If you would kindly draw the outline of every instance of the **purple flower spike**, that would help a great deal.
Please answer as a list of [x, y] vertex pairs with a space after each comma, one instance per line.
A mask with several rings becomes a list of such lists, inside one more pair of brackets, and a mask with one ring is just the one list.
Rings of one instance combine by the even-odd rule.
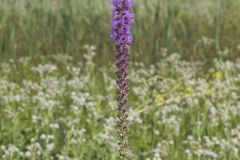
[[112, 0], [112, 12], [113, 16], [111, 24], [112, 29], [111, 32], [111, 37], [115, 40], [116, 58], [116, 63], [117, 69], [116, 76], [117, 90], [116, 88], [117, 98], [118, 112], [117, 119], [118, 117], [117, 123], [119, 138], [119, 143], [118, 141], [119, 147], [120, 159], [126, 160], [128, 157], [128, 145], [129, 123], [128, 118], [129, 108], [128, 104], [129, 86], [128, 74], [129, 56], [129, 48], [132, 43], [133, 39], [131, 29], [132, 25], [134, 22], [134, 14], [132, 13], [133, 1], [131, 0]]

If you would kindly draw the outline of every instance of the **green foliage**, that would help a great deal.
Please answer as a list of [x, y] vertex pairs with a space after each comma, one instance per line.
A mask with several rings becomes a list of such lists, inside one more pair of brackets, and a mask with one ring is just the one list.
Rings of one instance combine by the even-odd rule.
[[[113, 43], [109, 37], [109, 25], [111, 17], [109, 0], [0, 0], [0, 94], [0, 159], [7, 160], [46, 160], [50, 159], [65, 160], [118, 160], [117, 142], [115, 89], [113, 57]], [[130, 101], [130, 158], [140, 160], [239, 160], [240, 136], [239, 116], [240, 108], [239, 94], [240, 80], [240, 61], [238, 57], [240, 50], [240, 20], [239, 16], [240, 2], [235, 0], [135, 0], [135, 6], [136, 20], [134, 28], [134, 42], [131, 52], [132, 61], [130, 69], [131, 88]], [[84, 45], [90, 44], [95, 46]]]
[[[16, 61], [10, 60], [0, 65], [0, 159], [15, 160], [46, 160], [50, 159], [63, 160], [117, 160], [118, 155], [116, 121], [116, 111], [114, 69], [113, 64], [108, 63], [105, 67], [100, 67], [93, 63], [93, 59], [96, 54], [93, 46], [85, 46], [84, 63], [75, 63], [72, 57], [62, 54], [52, 55], [47, 59], [42, 56], [37, 58], [23, 57]], [[200, 62], [189, 62], [182, 60], [179, 54], [174, 54], [164, 57], [160, 62], [148, 67], [141, 63], [133, 63], [130, 70], [131, 87], [130, 108], [130, 159], [145, 160], [239, 160], [240, 128], [239, 124], [240, 118], [239, 114], [240, 106], [239, 96], [240, 78], [240, 59], [234, 62], [215, 59], [211, 68], [207, 70], [203, 69], [204, 63]]]
[[[0, 49], [1, 57], [10, 57], [14, 56], [17, 58], [23, 55], [45, 55], [63, 53], [70, 54], [76, 58], [81, 59], [83, 49], [80, 47], [84, 44], [95, 44], [99, 52], [98, 59], [98, 64], [103, 64], [107, 61], [112, 60], [113, 44], [109, 36], [109, 25], [111, 17], [110, 4], [108, 0], [104, 1], [94, 0], [43, 0], [39, 1], [35, 0], [0, 0]], [[234, 0], [230, 0], [226, 1], [222, 0], [154, 0], [149, 1], [145, 0], [137, 0], [134, 10], [136, 14], [136, 21], [134, 29], [135, 40], [132, 50], [132, 58], [144, 61], [147, 63], [159, 61], [159, 51], [163, 48], [167, 48], [169, 53], [177, 52], [189, 59], [210, 59], [216, 56], [219, 51], [223, 51], [227, 48], [230, 52], [227, 58], [236, 58], [239, 53], [239, 28], [240, 24], [239, 13], [240, 5], [238, 1]], [[212, 43], [208, 44], [203, 43], [203, 38], [211, 39]]]

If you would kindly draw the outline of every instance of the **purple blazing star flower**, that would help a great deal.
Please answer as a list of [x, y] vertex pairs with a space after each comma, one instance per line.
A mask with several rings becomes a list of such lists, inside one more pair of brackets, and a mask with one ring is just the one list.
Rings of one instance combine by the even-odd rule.
[[117, 94], [118, 116], [117, 114], [118, 119], [117, 123], [119, 136], [119, 145], [120, 149], [119, 150], [121, 159], [127, 159], [128, 151], [128, 137], [129, 127], [128, 116], [129, 108], [128, 104], [129, 86], [128, 74], [129, 56], [129, 49], [131, 44], [133, 40], [131, 29], [132, 25], [134, 22], [134, 14], [132, 13], [133, 1], [131, 0], [112, 0], [112, 12], [113, 16], [111, 24], [112, 29], [111, 32], [111, 37], [115, 40], [116, 58], [116, 67], [117, 65], [116, 80], [117, 88], [116, 90]]

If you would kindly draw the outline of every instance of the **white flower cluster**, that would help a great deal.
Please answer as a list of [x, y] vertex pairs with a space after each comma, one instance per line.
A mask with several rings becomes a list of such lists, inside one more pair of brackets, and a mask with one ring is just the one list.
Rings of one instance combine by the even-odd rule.
[[[95, 50], [93, 46], [88, 45], [83, 48], [86, 52], [83, 57], [86, 63], [75, 63], [72, 57], [61, 54], [53, 56], [53, 61], [45, 64], [41, 60], [41, 64], [33, 64], [30, 58], [22, 58], [16, 61], [19, 68], [14, 67], [15, 61], [0, 63], [0, 141], [1, 145], [0, 154], [0, 159], [9, 160], [33, 159], [37, 160], [48, 159], [58, 160], [93, 159], [117, 159], [118, 153], [116, 123], [116, 113], [114, 68], [112, 64], [97, 68], [94, 62]], [[130, 125], [129, 145], [130, 149], [129, 154], [132, 159], [163, 160], [167, 159], [188, 160], [202, 159], [207, 160], [219, 160], [223, 159], [240, 160], [240, 115], [240, 69], [239, 60], [233, 61], [226, 61], [215, 59], [211, 68], [207, 70], [201, 62], [189, 62], [181, 60], [181, 56], [174, 54], [168, 56], [164, 53], [164, 58], [156, 65], [146, 66], [141, 63], [134, 63], [130, 70], [130, 83], [131, 87], [129, 101], [130, 111], [129, 115]]]

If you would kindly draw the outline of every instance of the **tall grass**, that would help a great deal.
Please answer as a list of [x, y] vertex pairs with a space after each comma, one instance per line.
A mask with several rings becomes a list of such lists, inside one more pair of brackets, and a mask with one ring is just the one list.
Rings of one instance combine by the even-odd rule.
[[[23, 55], [46, 55], [60, 53], [66, 53], [80, 59], [83, 44], [91, 44], [96, 45], [99, 53], [98, 57], [100, 64], [112, 58], [112, 43], [109, 37], [109, 30], [110, 10], [109, 0], [100, 1], [98, 0], [44, 0], [40, 1], [34, 0], [0, 0], [0, 47], [1, 59], [4, 57], [14, 56], [17, 58]], [[225, 0], [167, 0], [153, 0], [149, 1], [145, 0], [138, 0], [135, 7], [136, 17], [136, 24], [134, 29], [135, 39], [132, 55], [132, 59], [140, 59], [147, 62], [154, 62], [159, 61], [161, 48], [167, 48], [169, 53], [176, 52], [183, 54], [185, 58], [196, 59], [203, 59], [217, 56], [218, 52], [227, 48], [232, 53], [226, 57], [234, 59], [239, 53], [236, 49], [240, 41], [240, 19], [238, 14], [240, 6], [239, 1], [233, 0], [223, 1]], [[202, 36], [214, 41], [210, 46], [202, 43]]]

